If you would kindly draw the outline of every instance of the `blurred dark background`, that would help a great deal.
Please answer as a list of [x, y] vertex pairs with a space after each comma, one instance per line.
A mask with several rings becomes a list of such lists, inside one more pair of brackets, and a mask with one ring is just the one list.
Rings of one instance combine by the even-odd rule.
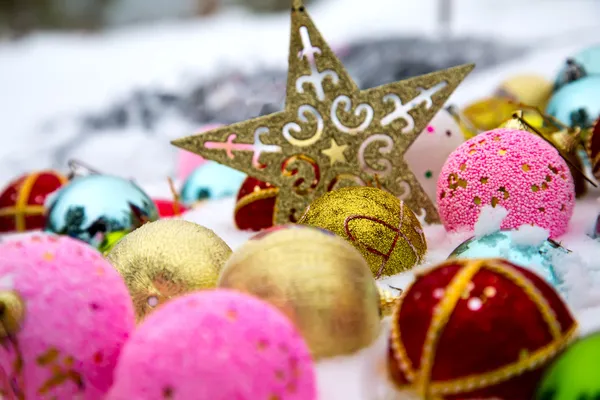
[[0, 33], [6, 37], [20, 37], [36, 30], [78, 30], [93, 31], [105, 27], [133, 23], [154, 21], [160, 19], [191, 18], [205, 16], [213, 14], [225, 7], [233, 6], [239, 6], [255, 12], [269, 13], [289, 9], [290, 0], [0, 0]]

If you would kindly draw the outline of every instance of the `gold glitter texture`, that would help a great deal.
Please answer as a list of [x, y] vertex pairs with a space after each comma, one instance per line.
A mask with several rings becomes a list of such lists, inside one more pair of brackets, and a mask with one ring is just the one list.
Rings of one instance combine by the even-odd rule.
[[280, 189], [275, 209], [275, 223], [282, 224], [297, 221], [308, 204], [328, 191], [341, 187], [363, 185], [377, 177], [384, 189], [401, 198], [419, 215], [425, 214], [425, 221], [429, 223], [439, 222], [439, 216], [433, 202], [427, 196], [403, 158], [405, 152], [459, 84], [472, 69], [474, 65], [465, 65], [362, 91], [358, 88], [320, 34], [300, 0], [294, 0], [291, 15], [291, 28], [286, 105], [283, 111], [173, 141], [174, 145], [239, 170], [259, 180], [270, 183]]
[[225, 242], [212, 231], [194, 223], [182, 220], [168, 219], [146, 224], [124, 237], [107, 256], [108, 261], [117, 269], [124, 279], [134, 302], [138, 322], [158, 306], [172, 298], [192, 291], [215, 287], [221, 268], [231, 253], [231, 250]]
[[313, 202], [298, 223], [326, 229], [349, 241], [366, 259], [375, 278], [393, 275], [410, 269], [421, 262], [427, 249], [427, 245], [420, 222], [415, 215], [402, 201], [385, 191], [371, 187], [348, 187], [327, 193]]
[[249, 241], [232, 255], [221, 273], [218, 286], [246, 292], [272, 304], [282, 311], [294, 322], [306, 341], [314, 358], [320, 359], [353, 353], [369, 345], [378, 337], [381, 328], [379, 311], [380, 303], [378, 289], [367, 265], [360, 253], [339, 237], [319, 230], [305, 227], [291, 226]]

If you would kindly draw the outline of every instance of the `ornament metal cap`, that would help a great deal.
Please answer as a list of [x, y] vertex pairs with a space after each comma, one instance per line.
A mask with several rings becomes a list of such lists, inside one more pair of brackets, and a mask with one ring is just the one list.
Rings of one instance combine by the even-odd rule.
[[23, 301], [17, 293], [13, 291], [0, 291], [0, 338], [5, 338], [13, 336], [20, 330], [25, 314], [25, 306]]

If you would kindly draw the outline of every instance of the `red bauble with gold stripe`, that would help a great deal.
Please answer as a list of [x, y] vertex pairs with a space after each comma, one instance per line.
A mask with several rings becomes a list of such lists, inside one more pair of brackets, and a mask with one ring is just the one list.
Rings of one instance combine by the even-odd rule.
[[544, 368], [575, 337], [577, 324], [558, 294], [541, 278], [525, 269], [501, 259], [483, 259], [479, 260], [450, 260], [416, 277], [415, 281], [402, 295], [393, 316], [388, 365], [392, 379], [400, 388], [416, 391], [422, 398], [439, 400], [444, 399], [462, 400], [491, 398], [506, 400], [531, 400]]
[[259, 231], [273, 226], [274, 212], [278, 189], [270, 184], [251, 177], [247, 177], [240, 188], [237, 196], [237, 200], [234, 215], [236, 226], [241, 230], [246, 230]]
[[61, 187], [69, 180], [66, 177], [54, 171], [41, 171], [22, 176], [9, 184], [0, 195], [0, 232], [4, 233], [17, 232], [23, 232], [33, 230], [43, 229], [45, 225], [45, 209], [44, 204], [47, 196]]

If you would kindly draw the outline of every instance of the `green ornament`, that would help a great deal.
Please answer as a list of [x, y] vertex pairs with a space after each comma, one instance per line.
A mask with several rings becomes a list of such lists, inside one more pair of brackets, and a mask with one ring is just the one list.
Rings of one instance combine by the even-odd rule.
[[593, 400], [600, 399], [600, 332], [581, 339], [569, 347], [551, 366], [546, 372], [534, 400]]

